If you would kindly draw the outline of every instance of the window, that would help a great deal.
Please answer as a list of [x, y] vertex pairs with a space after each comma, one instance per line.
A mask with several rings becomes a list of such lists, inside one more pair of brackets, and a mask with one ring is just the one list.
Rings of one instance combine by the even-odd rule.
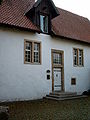
[[43, 32], [48, 33], [48, 16], [44, 15], [46, 16], [43, 15], [40, 15], [40, 27], [42, 31]]
[[56, 64], [60, 64], [61, 66], [62, 62], [62, 54], [60, 53], [53, 53], [53, 63]]
[[73, 58], [74, 66], [83, 66], [84, 65], [83, 56], [83, 50], [81, 49], [73, 49]]
[[40, 63], [41, 63], [41, 56], [40, 49], [41, 43], [40, 42], [36, 42], [30, 41], [25, 40], [25, 42], [24, 46], [25, 44], [24, 49], [25, 47], [24, 55], [25, 53], [24, 58], [24, 62], [27, 63], [37, 63], [35, 64]]

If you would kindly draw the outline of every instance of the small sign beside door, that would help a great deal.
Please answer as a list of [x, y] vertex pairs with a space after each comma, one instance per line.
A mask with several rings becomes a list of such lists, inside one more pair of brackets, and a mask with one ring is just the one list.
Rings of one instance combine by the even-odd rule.
[[50, 80], [50, 70], [48, 70], [46, 71], [47, 75], [47, 80]]

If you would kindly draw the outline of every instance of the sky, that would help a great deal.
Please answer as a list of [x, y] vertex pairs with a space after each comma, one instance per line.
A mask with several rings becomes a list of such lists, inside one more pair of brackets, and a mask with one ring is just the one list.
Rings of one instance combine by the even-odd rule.
[[79, 15], [87, 18], [90, 20], [90, 0], [53, 0], [54, 4], [58, 7], [71, 12]]

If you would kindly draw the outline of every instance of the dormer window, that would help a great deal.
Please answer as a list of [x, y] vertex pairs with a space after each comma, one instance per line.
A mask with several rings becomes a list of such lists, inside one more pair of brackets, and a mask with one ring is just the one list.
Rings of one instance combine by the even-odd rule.
[[52, 29], [51, 24], [52, 19], [58, 16], [59, 14], [59, 12], [57, 8], [54, 4], [52, 0], [37, 0], [37, 2], [35, 2], [35, 3], [32, 7], [30, 6], [28, 7], [25, 14], [34, 24], [35, 25], [40, 28], [41, 31], [40, 32], [45, 34], [45, 33], [50, 35], [52, 30], [50, 29]]
[[40, 27], [42, 31], [42, 32], [47, 33], [48, 33], [48, 16], [46, 15], [40, 15]]

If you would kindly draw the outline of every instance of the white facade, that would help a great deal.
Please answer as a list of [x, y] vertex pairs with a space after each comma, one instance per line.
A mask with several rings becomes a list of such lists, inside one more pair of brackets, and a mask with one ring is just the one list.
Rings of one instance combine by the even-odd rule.
[[[81, 93], [86, 90], [90, 89], [90, 45], [86, 44], [63, 39], [49, 36], [49, 35], [34, 33], [29, 32], [12, 30], [3, 28], [0, 28], [0, 101], [9, 100], [9, 101], [14, 100], [28, 100], [37, 99], [41, 98], [47, 94], [52, 91], [52, 73], [51, 56], [51, 49], [62, 50], [64, 51], [64, 85], [65, 91], [68, 91]], [[37, 41], [41, 41], [41, 65], [38, 65], [24, 64], [24, 39]], [[84, 50], [84, 67], [74, 67], [73, 64], [73, 48], [80, 48]], [[72, 76], [76, 78], [76, 85], [71, 85], [71, 80]], [[50, 80], [47, 80], [47, 75], [46, 71], [51, 70], [50, 74], [51, 76]]]

